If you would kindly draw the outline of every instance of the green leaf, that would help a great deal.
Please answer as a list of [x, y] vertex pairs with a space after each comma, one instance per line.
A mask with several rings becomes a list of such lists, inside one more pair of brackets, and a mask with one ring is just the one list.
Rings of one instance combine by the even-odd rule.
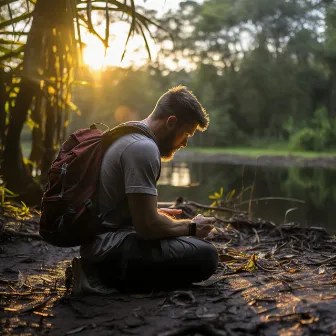
[[236, 190], [234, 189], [228, 194], [227, 198], [230, 202], [231, 201], [236, 192]]
[[0, 44], [5, 45], [25, 45], [25, 43], [21, 41], [14, 40], [0, 39]]
[[142, 27], [138, 22], [136, 23], [143, 37], [145, 44], [148, 55], [150, 60], [152, 59], [151, 54], [150, 48], [146, 37]]
[[2, 29], [24, 20], [29, 19], [32, 17], [33, 13], [31, 12], [27, 13], [23, 13], [23, 14], [16, 17], [10, 20], [6, 20], [2, 22], [0, 22], [0, 29]]
[[6, 53], [0, 57], [0, 62], [7, 61], [5, 60], [9, 60], [13, 57], [21, 58], [20, 54], [23, 52], [24, 48], [24, 46], [20, 46], [20, 47], [12, 51], [10, 50]]

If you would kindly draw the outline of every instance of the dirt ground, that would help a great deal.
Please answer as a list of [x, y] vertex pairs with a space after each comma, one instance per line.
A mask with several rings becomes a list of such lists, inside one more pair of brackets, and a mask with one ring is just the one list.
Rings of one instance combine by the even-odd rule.
[[218, 223], [218, 227], [211, 235], [212, 242], [217, 246], [221, 261], [215, 276], [202, 283], [195, 284], [190, 288], [167, 292], [140, 293], [129, 295], [117, 293], [105, 297], [95, 296], [74, 297], [66, 293], [64, 278], [65, 267], [78, 252], [77, 248], [65, 249], [53, 247], [41, 241], [37, 235], [37, 219], [21, 221], [0, 216], [5, 228], [1, 234], [0, 257], [0, 335], [157, 335], [161, 336], [186, 335], [336, 335], [336, 239], [319, 228], [303, 229], [294, 223], [278, 226], [265, 222], [251, 222], [242, 218], [234, 218], [231, 223]]

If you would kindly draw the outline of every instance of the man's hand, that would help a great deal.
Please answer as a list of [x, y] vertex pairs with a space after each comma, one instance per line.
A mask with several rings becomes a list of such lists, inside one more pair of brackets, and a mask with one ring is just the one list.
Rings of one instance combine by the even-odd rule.
[[165, 214], [174, 218], [175, 215], [178, 215], [182, 213], [182, 210], [180, 209], [161, 208], [157, 210], [159, 211], [157, 212]]
[[197, 224], [196, 227], [196, 236], [199, 238], [203, 238], [207, 237], [210, 232], [214, 227], [214, 225], [212, 225], [216, 222], [216, 218], [214, 217], [205, 217], [201, 215], [198, 215], [191, 220]]

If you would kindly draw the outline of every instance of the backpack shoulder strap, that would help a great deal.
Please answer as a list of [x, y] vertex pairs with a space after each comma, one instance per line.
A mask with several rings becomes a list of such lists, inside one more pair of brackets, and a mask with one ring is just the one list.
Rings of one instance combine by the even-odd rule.
[[142, 134], [151, 139], [157, 144], [157, 140], [153, 132], [144, 124], [140, 122], [135, 121], [131, 121], [119, 125], [111, 129], [104, 132], [102, 142], [103, 140], [103, 145], [106, 150], [109, 145], [110, 145], [118, 138], [122, 136], [127, 134], [138, 133]]
[[[138, 133], [142, 134], [151, 139], [158, 145], [156, 136], [154, 134], [150, 129], [150, 128], [143, 123], [138, 121], [130, 121], [121, 124], [115, 127], [104, 132], [102, 139], [103, 148], [105, 150], [116, 140], [120, 137], [127, 134]], [[159, 175], [157, 179], [158, 180], [161, 174], [161, 160], [160, 165]]]

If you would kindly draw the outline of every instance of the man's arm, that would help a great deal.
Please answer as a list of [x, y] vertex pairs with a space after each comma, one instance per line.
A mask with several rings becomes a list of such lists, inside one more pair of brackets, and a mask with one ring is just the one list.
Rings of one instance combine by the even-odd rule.
[[127, 195], [128, 202], [134, 227], [140, 238], [148, 240], [161, 239], [172, 237], [185, 236], [189, 235], [189, 224], [192, 220], [174, 220], [167, 216], [159, 214], [157, 210], [157, 196], [146, 194], [132, 193]]

